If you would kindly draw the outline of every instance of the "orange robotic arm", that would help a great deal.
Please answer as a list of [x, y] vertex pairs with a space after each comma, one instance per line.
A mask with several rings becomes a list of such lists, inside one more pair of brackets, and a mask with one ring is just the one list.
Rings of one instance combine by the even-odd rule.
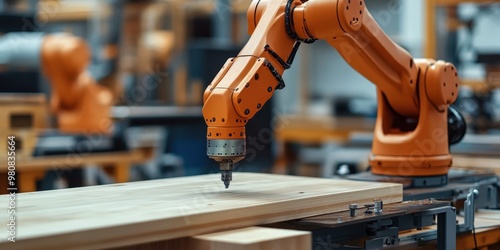
[[48, 35], [44, 37], [41, 49], [41, 55], [42, 69], [52, 86], [51, 103], [51, 109], [57, 116], [59, 129], [63, 132], [76, 133], [89, 133], [96, 134], [109, 133], [111, 128], [112, 123], [110, 119], [110, 110], [112, 103], [112, 96], [110, 91], [103, 87], [97, 84], [90, 74], [86, 69], [90, 61], [90, 50], [83, 39], [69, 35], [63, 34], [57, 35]]
[[288, 68], [298, 47], [301, 42], [311, 42], [317, 39], [325, 40], [333, 47], [337, 49], [346, 62], [378, 87], [378, 113], [370, 162], [374, 174], [411, 177], [420, 176], [437, 176], [446, 175], [451, 164], [451, 158], [448, 148], [447, 125], [447, 106], [455, 101], [458, 93], [458, 78], [453, 64], [427, 59], [414, 60], [407, 52], [390, 40], [378, 25], [365, 7], [364, 1], [344, 0], [313, 0], [303, 2], [299, 0], [285, 0], [279, 1], [261, 0], [252, 2], [247, 14], [251, 38], [237, 57], [229, 59], [205, 92], [203, 114], [208, 127], [207, 134], [207, 155], [219, 162], [222, 173], [222, 179], [227, 187], [231, 179], [232, 165], [243, 158], [245, 154], [245, 124], [273, 94], [275, 88], [280, 88], [284, 86], [281, 76], [284, 70]]

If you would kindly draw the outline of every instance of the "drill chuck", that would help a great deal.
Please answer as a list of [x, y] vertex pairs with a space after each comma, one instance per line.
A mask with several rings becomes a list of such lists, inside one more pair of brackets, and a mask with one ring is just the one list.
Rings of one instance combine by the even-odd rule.
[[217, 159], [219, 158], [223, 159], [225, 158], [229, 159], [242, 158], [246, 155], [246, 144], [244, 138], [240, 138], [238, 139], [207, 139], [207, 155], [217, 161], [219, 162], [222, 161]]

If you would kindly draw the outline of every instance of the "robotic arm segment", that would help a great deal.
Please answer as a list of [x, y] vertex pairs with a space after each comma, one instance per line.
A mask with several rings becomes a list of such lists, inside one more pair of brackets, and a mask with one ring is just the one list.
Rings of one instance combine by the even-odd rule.
[[[450, 63], [428, 59], [415, 59], [415, 65], [419, 69], [418, 94], [420, 103], [418, 120], [415, 120], [414, 126], [407, 129], [402, 128], [407, 118], [396, 114], [389, 104], [384, 93], [379, 89], [378, 94], [378, 111], [371, 153], [369, 160], [373, 173], [388, 176], [420, 177], [425, 176], [445, 176], [452, 163], [452, 159], [449, 153], [448, 130], [448, 119], [446, 110], [449, 104], [455, 101], [458, 90], [458, 78], [455, 74], [455, 67]], [[444, 87], [443, 82], [454, 83]], [[445, 109], [440, 110], [436, 104], [440, 104]]]
[[293, 12], [293, 22], [295, 31], [301, 39], [323, 39], [336, 49], [348, 64], [378, 87], [378, 114], [370, 162], [372, 173], [396, 176], [434, 176], [445, 175], [452, 163], [447, 138], [447, 110], [449, 105], [454, 102], [458, 93], [458, 78], [454, 66], [450, 63], [425, 59], [418, 60], [418, 63], [403, 49], [392, 41], [381, 29], [365, 7], [364, 0], [312, 0], [296, 7]]
[[52, 106], [53, 111], [61, 110], [74, 108], [78, 102], [80, 97], [78, 94], [81, 90], [82, 86], [82, 82], [73, 81], [80, 77], [81, 72], [84, 72], [90, 61], [90, 50], [84, 41], [79, 38], [67, 35], [61, 34], [59, 35], [49, 35], [44, 38], [41, 51], [42, 69], [44, 74], [50, 81], [52, 88], [53, 96], [58, 99], [56, 104], [53, 97]]
[[209, 157], [219, 162], [223, 180], [227, 187], [231, 178], [230, 172], [234, 163], [242, 159], [245, 155], [245, 125], [263, 106], [271, 97], [275, 89], [280, 89], [285, 86], [281, 77], [285, 69], [289, 68], [298, 47], [298, 42], [290, 38], [283, 27], [284, 21], [284, 4], [280, 1], [268, 1], [262, 0], [253, 2], [248, 12], [249, 30], [253, 35], [237, 57], [229, 59], [205, 91], [204, 100], [203, 115], [208, 126], [207, 133], [207, 153]]
[[313, 0], [309, 1], [293, 0], [254, 0], [247, 13], [248, 28], [251, 38], [237, 57], [230, 59], [205, 91], [203, 113], [208, 126], [207, 135], [207, 152], [209, 156], [219, 162], [223, 180], [227, 187], [231, 178], [230, 174], [234, 163], [245, 157], [245, 125], [273, 94], [275, 88], [283, 87], [281, 75], [289, 67], [301, 41], [309, 43], [317, 39], [326, 40], [332, 47], [336, 48], [347, 63], [378, 87], [378, 113], [370, 162], [374, 174], [405, 176], [436, 176], [446, 174], [451, 164], [447, 136], [447, 107], [456, 100], [458, 92], [458, 78], [453, 64], [428, 59], [414, 60], [409, 53], [393, 42], [381, 29], [367, 10], [363, 0]]
[[437, 110], [444, 112], [450, 104], [454, 103], [458, 95], [458, 79], [458, 74], [454, 66], [450, 63], [446, 63], [442, 61], [438, 61], [430, 66], [428, 70], [426, 82], [426, 92], [429, 99], [433, 104]]
[[352, 0], [313, 0], [295, 8], [293, 14], [294, 29], [301, 39], [312, 38], [326, 40], [331, 46], [335, 48], [349, 65], [372, 82], [385, 93], [389, 103], [396, 112], [404, 116], [416, 118], [419, 112], [419, 104], [416, 90], [418, 71], [410, 54], [393, 42], [382, 30], [366, 8], [363, 0], [358, 1]]

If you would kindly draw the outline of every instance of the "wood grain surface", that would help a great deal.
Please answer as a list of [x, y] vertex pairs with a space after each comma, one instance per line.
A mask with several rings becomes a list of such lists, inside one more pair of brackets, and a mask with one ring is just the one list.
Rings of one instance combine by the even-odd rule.
[[[0, 249], [94, 249], [109, 248], [177, 238], [300, 218], [334, 212], [348, 209], [348, 203], [367, 204], [375, 198], [381, 198], [385, 204], [402, 201], [402, 188], [400, 184], [365, 182], [292, 176], [235, 172], [229, 189], [224, 189], [219, 174], [205, 175], [70, 189], [17, 194], [16, 200], [17, 236], [15, 244], [7, 241], [7, 236], [0, 238]], [[0, 213], [0, 229], [5, 233], [9, 215], [6, 210]], [[0, 205], [7, 207], [9, 196], [3, 194], [0, 198]]]
[[307, 231], [303, 231], [260, 227], [249, 227], [233, 230], [195, 236], [191, 238], [190, 250], [270, 250], [309, 250], [312, 248], [311, 239], [311, 233]]
[[463, 168], [473, 170], [489, 170], [494, 172], [500, 175], [500, 157], [479, 157], [460, 155], [453, 155], [453, 168]]

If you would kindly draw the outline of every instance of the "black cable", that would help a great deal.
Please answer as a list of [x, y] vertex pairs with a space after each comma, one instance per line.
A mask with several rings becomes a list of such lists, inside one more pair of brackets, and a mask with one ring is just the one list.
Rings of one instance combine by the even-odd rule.
[[476, 235], [475, 229], [475, 225], [473, 225], [473, 229], [472, 229], [474, 241], [475, 249], [478, 250]]
[[[472, 231], [473, 236], [474, 240], [474, 245], [476, 250], [478, 250], [476, 235], [475, 228], [475, 224], [473, 224]], [[491, 226], [480, 227], [482, 228], [495, 227], [500, 225], [493, 225]], [[465, 217], [465, 216], [457, 214], [457, 216], [462, 217], [466, 218]]]
[[308, 38], [310, 39], [302, 39], [294, 32], [293, 27], [293, 22], [292, 15], [293, 13], [292, 4], [294, 0], [288, 0], [286, 5], [285, 8], [285, 19], [284, 17], [286, 31], [290, 38], [294, 39], [301, 42], [309, 44], [314, 42], [317, 39]]

